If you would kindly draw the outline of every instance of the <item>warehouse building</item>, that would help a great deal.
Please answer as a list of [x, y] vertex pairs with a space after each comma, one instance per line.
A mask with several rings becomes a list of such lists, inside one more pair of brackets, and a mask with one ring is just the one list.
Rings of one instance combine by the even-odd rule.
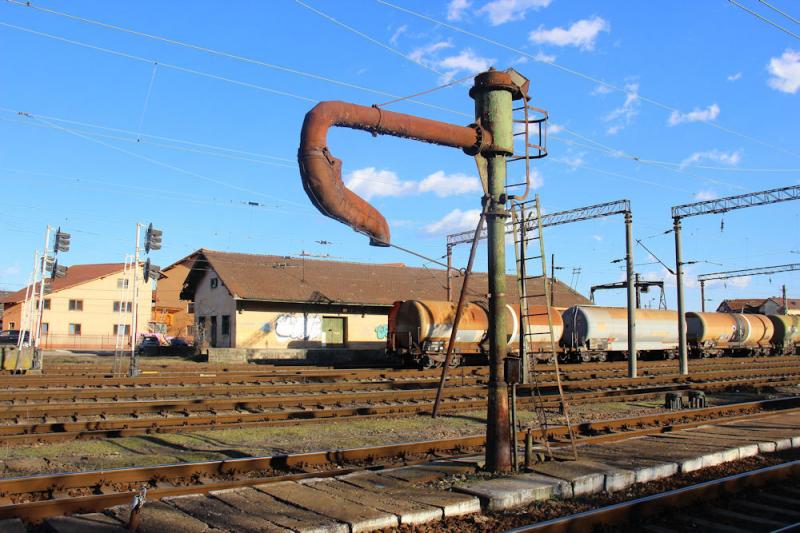
[[[240, 348], [274, 355], [289, 350], [327, 349], [368, 350], [384, 349], [386, 341], [388, 313], [394, 301], [410, 299], [446, 300], [446, 274], [444, 270], [409, 267], [402, 264], [370, 264], [223, 252], [201, 249], [184, 260], [189, 269], [180, 298], [193, 302], [198, 340], [213, 348]], [[557, 282], [554, 303], [560, 307], [591, 302], [565, 285]], [[475, 273], [470, 281], [470, 300], [486, 300], [487, 274]], [[516, 296], [516, 279], [508, 276], [508, 296], [512, 304]], [[454, 280], [454, 295], [460, 290], [460, 277]]]
[[[137, 308], [140, 331], [145, 331], [151, 316], [152, 294], [149, 284], [143, 282], [141, 266], [138, 270], [140, 287], [138, 305], [133, 304], [132, 298], [134, 273], [132, 269], [126, 273], [124, 264], [120, 263], [86, 264], [69, 266], [66, 277], [53, 279], [49, 284], [53, 291], [45, 295], [41, 332], [42, 347], [47, 349], [114, 350], [117, 335], [121, 323], [127, 344], [130, 344], [130, 327], [132, 314]], [[22, 329], [22, 313], [27, 287], [15, 292], [5, 298], [4, 325], [5, 329]]]

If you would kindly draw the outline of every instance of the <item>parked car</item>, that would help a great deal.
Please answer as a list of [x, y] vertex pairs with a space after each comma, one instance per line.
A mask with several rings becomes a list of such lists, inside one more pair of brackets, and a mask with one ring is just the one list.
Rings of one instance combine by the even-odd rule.
[[[0, 344], [10, 344], [15, 345], [19, 343], [20, 334], [20, 330], [4, 330], [0, 332]], [[25, 341], [27, 342], [29, 339], [29, 333], [27, 330], [25, 333]]]
[[171, 346], [189, 346], [189, 344], [185, 339], [178, 337], [174, 337], [169, 340]]

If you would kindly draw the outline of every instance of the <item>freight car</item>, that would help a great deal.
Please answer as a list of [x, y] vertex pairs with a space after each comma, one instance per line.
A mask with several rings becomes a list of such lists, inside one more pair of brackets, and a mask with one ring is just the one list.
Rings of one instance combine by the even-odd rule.
[[[387, 350], [406, 364], [427, 368], [441, 366], [444, 362], [455, 318], [456, 306], [453, 302], [441, 301], [408, 300], [396, 302], [389, 313], [389, 325], [387, 339]], [[471, 302], [464, 305], [450, 364], [457, 367], [463, 360], [485, 362], [489, 349], [488, 330], [488, 309], [485, 302]], [[561, 315], [558, 309], [544, 306], [530, 306], [526, 323], [529, 350], [540, 360], [550, 360], [551, 356], [550, 332], [547, 318], [548, 308], [553, 327], [554, 339], [557, 344], [562, 335], [563, 327]], [[520, 322], [519, 305], [506, 305], [506, 330], [510, 353], [515, 354], [519, 353]]]
[[[549, 309], [556, 346], [555, 354], [563, 362], [583, 362], [628, 358], [627, 308], [578, 305], [567, 309], [532, 305], [527, 322], [528, 348], [537, 361], [550, 362], [552, 355], [547, 315]], [[800, 348], [800, 316], [688, 312], [686, 316], [687, 330], [687, 346], [692, 357], [703, 357], [727, 355], [776, 355], [797, 353]], [[395, 303], [389, 314], [389, 332], [386, 350], [410, 366], [435, 367], [444, 363], [456, 310], [453, 302], [409, 300]], [[677, 311], [638, 309], [636, 313], [636, 340], [638, 356], [643, 359], [673, 359], [678, 353]], [[488, 353], [488, 310], [485, 302], [470, 302], [464, 307], [450, 365], [456, 366], [465, 361], [485, 363]], [[506, 328], [510, 354], [519, 355], [520, 318], [518, 305], [506, 305]]]
[[780, 355], [792, 355], [797, 353], [800, 348], [800, 315], [767, 315], [774, 327], [774, 334], [771, 341], [773, 354]]
[[697, 357], [704, 357], [726, 355], [765, 355], [773, 353], [772, 341], [775, 331], [774, 323], [767, 315], [731, 313], [709, 313], [687, 312], [686, 316], [687, 332], [687, 344], [691, 355]]
[[[627, 308], [578, 305], [569, 308], [563, 312], [564, 332], [560, 342], [563, 349], [562, 359], [566, 361], [604, 361], [608, 359], [625, 359], [628, 355]], [[636, 342], [639, 358], [673, 358], [677, 355], [678, 339], [677, 312], [664, 310], [636, 309]]]

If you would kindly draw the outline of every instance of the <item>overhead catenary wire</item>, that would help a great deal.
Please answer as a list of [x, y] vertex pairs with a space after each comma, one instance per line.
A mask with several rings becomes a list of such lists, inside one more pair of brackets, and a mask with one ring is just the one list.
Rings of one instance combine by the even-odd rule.
[[[385, 0], [374, 0], [378, 3], [440, 26], [499, 47], [540, 63], [615, 91], [625, 93], [630, 92], [623, 87], [577, 70], [557, 63], [553, 61], [546, 61], [539, 57], [523, 50], [445, 22], [410, 9], [389, 2]], [[703, 124], [751, 141], [766, 147], [800, 158], [800, 153], [795, 152], [732, 129], [712, 121], [702, 121]], [[667, 111], [681, 113], [680, 109], [650, 97], [639, 94], [639, 99], [643, 101]]]
[[769, 19], [746, 7], [735, 0], [729, 0], [729, 4], [730, 3], [764, 22], [795, 38], [796, 39], [800, 40], [800, 35], [797, 34], [789, 30]]
[[31, 114], [24, 114], [22, 115], [52, 126], [70, 134], [119, 152], [171, 170], [222, 186], [248, 193], [265, 197], [277, 201], [298, 207], [305, 208], [308, 206], [288, 200], [263, 193], [263, 192], [243, 187], [211, 177], [167, 163], [143, 155], [93, 138], [82, 134], [71, 129], [48, 121]]
[[[288, 73], [390, 98], [399, 98], [400, 96], [387, 91], [380, 90], [297, 69], [270, 63], [255, 59], [205, 47], [108, 24], [102, 22], [36, 6], [29, 2], [20, 2], [16, 0], [5, 0], [8, 2], [87, 23], [187, 48]], [[139, 61], [154, 62], [155, 60], [140, 57], [108, 48], [101, 47], [24, 27], [1, 22], [0, 25], [11, 28], [112, 54]], [[305, 100], [316, 102], [316, 100], [287, 92], [256, 85], [177, 65], [159, 62], [161, 66], [197, 75], [272, 92]], [[445, 107], [409, 98], [408, 102], [423, 106], [448, 112], [453, 112]]]
[[772, 5], [764, 0], [757, 0], [762, 4], [766, 6], [776, 12], [787, 18], [796, 24], [800, 24], [800, 20], [777, 8]]

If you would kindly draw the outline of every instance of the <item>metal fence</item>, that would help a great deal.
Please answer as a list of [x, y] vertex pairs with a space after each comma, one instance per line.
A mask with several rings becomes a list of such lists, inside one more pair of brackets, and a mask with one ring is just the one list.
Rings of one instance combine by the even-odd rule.
[[[92, 350], [113, 351], [117, 343], [117, 335], [76, 335], [54, 334], [46, 334], [41, 336], [41, 347], [44, 349], [81, 349]], [[130, 349], [131, 336], [126, 334], [122, 345], [124, 349]]]

